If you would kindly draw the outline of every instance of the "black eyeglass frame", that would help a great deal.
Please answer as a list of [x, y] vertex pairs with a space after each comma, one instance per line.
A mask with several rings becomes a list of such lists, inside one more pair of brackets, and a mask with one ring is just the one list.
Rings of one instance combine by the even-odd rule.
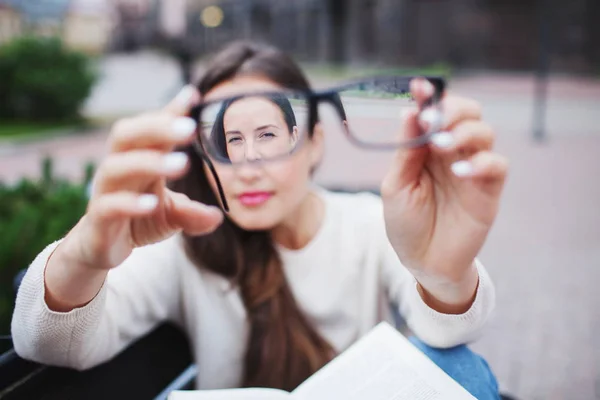
[[[393, 82], [400, 95], [410, 93], [410, 83], [413, 79], [422, 78], [430, 82], [434, 88], [434, 94], [422, 104], [421, 109], [423, 109], [437, 105], [441, 100], [446, 89], [446, 82], [444, 78], [439, 76], [375, 76], [375, 77], [356, 79], [331, 88], [320, 90], [309, 90], [288, 89], [281, 91], [274, 91], [254, 92], [225, 98], [199, 104], [191, 109], [189, 116], [198, 122], [203, 110], [209, 105], [219, 102], [238, 99], [250, 96], [266, 96], [284, 93], [295, 93], [297, 97], [307, 101], [308, 109], [308, 137], [312, 136], [315, 125], [319, 121], [318, 108], [319, 104], [329, 103], [336, 111], [340, 119], [344, 120], [345, 111], [342, 104], [339, 100], [339, 92], [353, 88], [376, 87]], [[394, 150], [400, 148], [412, 148], [426, 145], [434, 131], [427, 132], [409, 141], [400, 143], [367, 143], [356, 138], [347, 127], [344, 131], [348, 140], [356, 146], [370, 150]], [[202, 124], [199, 123], [196, 132], [196, 138], [193, 143], [195, 151], [207, 165], [216, 183], [223, 210], [228, 213], [229, 207], [221, 183], [213, 163], [203, 145]], [[280, 158], [289, 157], [292, 152], [268, 160], [274, 161]], [[247, 161], [251, 163], [265, 161]]]

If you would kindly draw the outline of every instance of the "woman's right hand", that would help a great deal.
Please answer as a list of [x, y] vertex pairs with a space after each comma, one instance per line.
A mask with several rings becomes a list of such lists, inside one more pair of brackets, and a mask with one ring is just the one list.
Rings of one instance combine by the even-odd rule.
[[100, 165], [94, 178], [92, 193], [86, 214], [76, 228], [70, 233], [71, 249], [78, 249], [77, 259], [83, 264], [98, 269], [108, 269], [118, 266], [129, 256], [134, 248], [161, 241], [180, 231], [195, 235], [207, 233], [215, 229], [222, 220], [221, 210], [191, 200], [183, 194], [174, 192], [166, 188], [166, 178], [180, 178], [187, 170], [189, 163], [186, 154], [173, 152], [174, 147], [191, 143], [196, 129], [195, 121], [185, 116], [191, 107], [199, 101], [199, 93], [191, 86], [186, 86], [178, 96], [162, 110], [120, 120], [115, 124], [109, 137], [109, 154]]
[[109, 137], [109, 153], [99, 166], [94, 178], [91, 196], [86, 213], [60, 244], [50, 258], [45, 270], [46, 301], [49, 307], [57, 311], [67, 311], [90, 301], [101, 287], [108, 270], [119, 265], [130, 255], [134, 248], [161, 241], [180, 231], [193, 235], [199, 235], [211, 232], [222, 222], [223, 214], [218, 208], [193, 201], [183, 194], [170, 191], [166, 186], [166, 179], [181, 177], [187, 170], [189, 162], [185, 154], [172, 152], [175, 147], [191, 143], [194, 137], [196, 123], [186, 115], [191, 107], [199, 102], [199, 93], [192, 87], [187, 85], [173, 101], [162, 110], [124, 119], [115, 124]]

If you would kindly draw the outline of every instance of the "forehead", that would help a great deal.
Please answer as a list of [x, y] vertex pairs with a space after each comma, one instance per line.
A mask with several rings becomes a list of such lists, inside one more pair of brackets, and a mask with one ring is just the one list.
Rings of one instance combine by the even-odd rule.
[[272, 102], [264, 98], [256, 97], [249, 97], [236, 101], [230, 105], [224, 116], [224, 123], [227, 125], [232, 125], [238, 122], [247, 124], [248, 120], [255, 121], [260, 124], [268, 123], [271, 124], [277, 124], [283, 117], [278, 107]]
[[221, 83], [212, 88], [209, 92], [205, 94], [204, 99], [206, 101], [216, 100], [251, 92], [258, 92], [282, 90], [284, 88], [267, 78], [251, 75], [246, 76], [239, 76]]

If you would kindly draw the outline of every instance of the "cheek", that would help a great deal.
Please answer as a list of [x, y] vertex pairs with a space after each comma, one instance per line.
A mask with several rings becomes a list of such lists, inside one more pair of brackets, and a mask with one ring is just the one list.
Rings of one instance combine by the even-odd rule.
[[275, 163], [269, 167], [268, 175], [272, 180], [281, 196], [287, 197], [296, 194], [305, 192], [310, 179], [310, 163], [309, 158], [303, 154], [297, 157], [293, 157], [283, 162]]
[[303, 193], [307, 190], [308, 183], [310, 179], [310, 170], [303, 164], [291, 162], [285, 162], [278, 166], [274, 165], [271, 172], [269, 170], [269, 176], [272, 180], [280, 200], [286, 203], [286, 204], [299, 202], [298, 198], [301, 198]]
[[308, 193], [311, 176], [309, 162], [300, 158], [291, 158], [281, 162], [273, 163], [265, 167], [265, 176], [269, 183], [269, 187], [276, 191], [276, 196], [269, 206], [266, 211], [271, 213], [279, 218], [285, 218], [297, 208], [302, 202]]

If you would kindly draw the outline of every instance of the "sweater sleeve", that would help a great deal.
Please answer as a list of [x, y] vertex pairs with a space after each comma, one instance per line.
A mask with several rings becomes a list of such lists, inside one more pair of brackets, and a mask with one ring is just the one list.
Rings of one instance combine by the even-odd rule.
[[132, 342], [148, 332], [161, 321], [170, 320], [177, 322], [180, 317], [180, 303], [178, 273], [174, 260], [176, 242], [174, 237], [163, 242], [136, 249], [122, 264], [109, 272], [103, 286], [93, 300], [84, 306], [64, 313], [50, 310], [45, 301], [44, 271], [48, 260], [60, 241], [50, 245], [37, 256], [28, 269], [19, 289], [12, 321], [12, 333], [15, 351], [23, 358], [50, 365], [62, 366], [82, 370], [95, 366], [109, 360]]
[[424, 302], [417, 289], [417, 281], [407, 268], [402, 265], [386, 234], [382, 201], [378, 196], [371, 196], [365, 208], [369, 209], [369, 215], [371, 235], [375, 247], [379, 249], [380, 269], [380, 284], [388, 300], [398, 311], [410, 329], [417, 337], [430, 346], [440, 348], [447, 348], [470, 342], [479, 337], [495, 306], [495, 288], [485, 268], [479, 261], [475, 260], [479, 278], [475, 299], [469, 310], [462, 314], [443, 314], [431, 308]]
[[470, 308], [464, 314], [443, 314], [429, 307], [418, 293], [416, 280], [412, 275], [400, 262], [392, 248], [392, 254], [388, 253], [383, 261], [381, 278], [388, 297], [393, 307], [398, 307], [400, 315], [403, 317], [411, 331], [420, 339], [431, 347], [448, 348], [471, 342], [479, 337], [495, 306], [495, 290], [492, 282], [483, 265], [477, 260], [475, 261], [479, 277], [479, 281], [474, 301]]

